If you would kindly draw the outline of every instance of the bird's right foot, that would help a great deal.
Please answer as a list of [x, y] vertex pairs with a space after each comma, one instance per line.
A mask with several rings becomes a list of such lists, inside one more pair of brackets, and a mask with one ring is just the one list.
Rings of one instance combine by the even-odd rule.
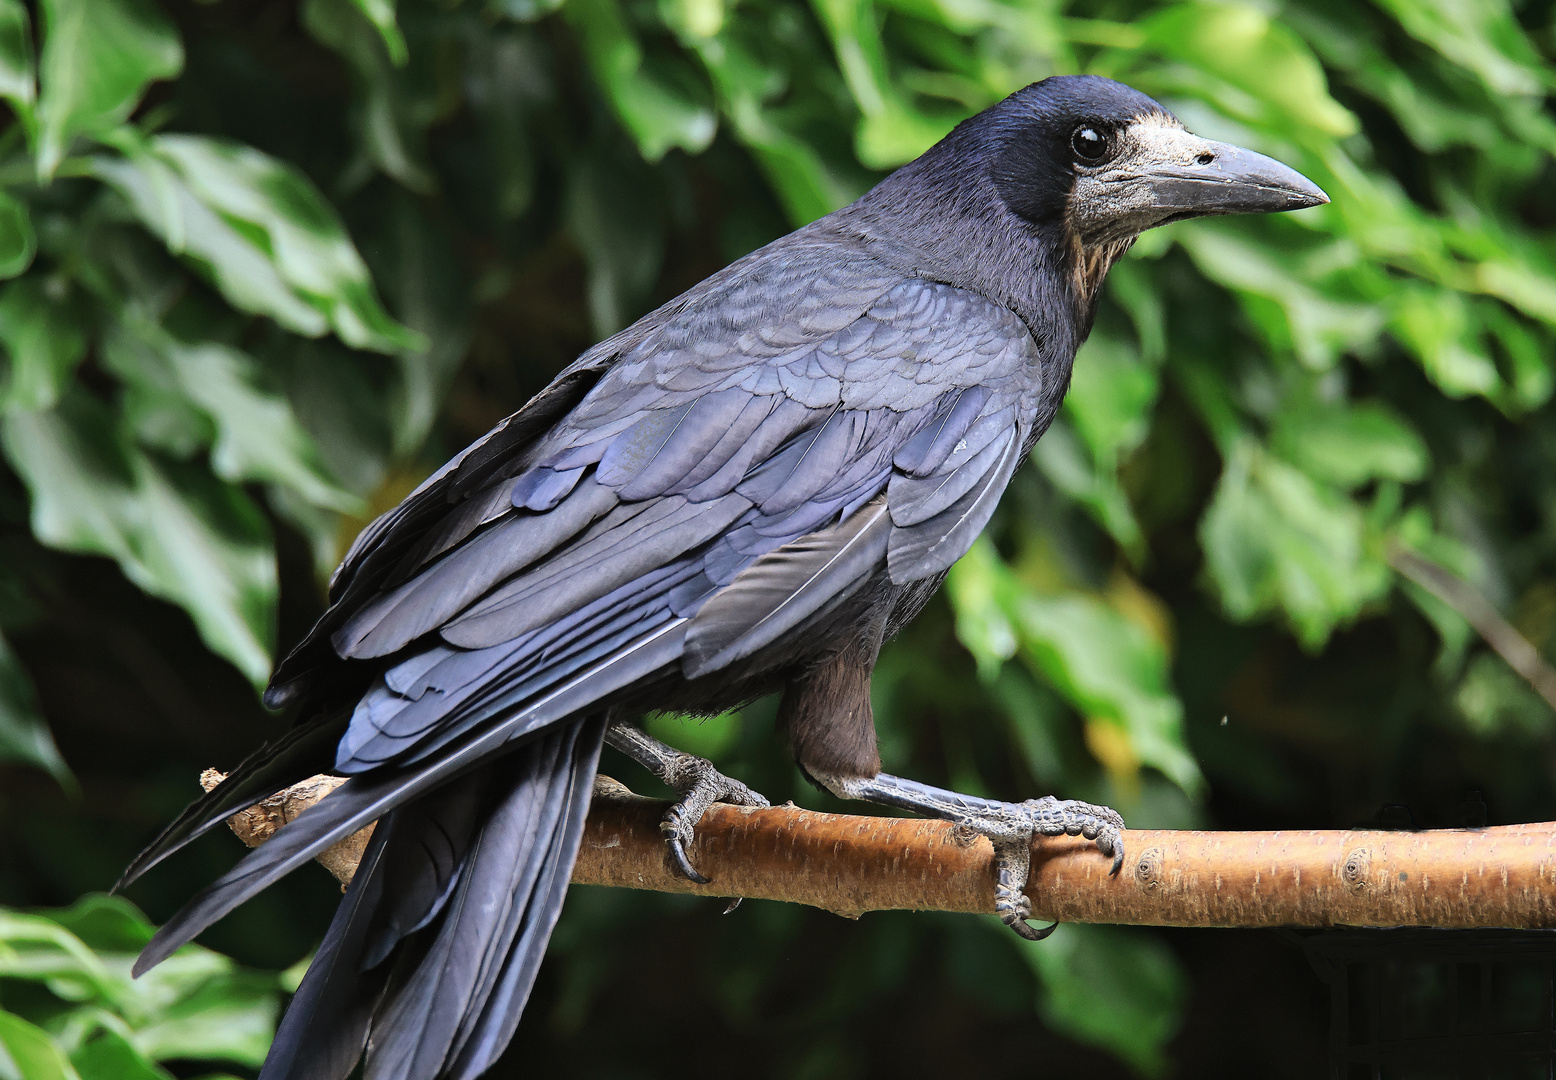
[[769, 807], [769, 800], [742, 783], [719, 772], [710, 761], [679, 750], [650, 736], [641, 727], [622, 721], [614, 721], [607, 730], [606, 741], [646, 768], [680, 795], [660, 820], [660, 829], [672, 859], [682, 874], [697, 884], [711, 884], [710, 879], [698, 872], [686, 852], [694, 839], [696, 826], [708, 808], [717, 803], [754, 807]]

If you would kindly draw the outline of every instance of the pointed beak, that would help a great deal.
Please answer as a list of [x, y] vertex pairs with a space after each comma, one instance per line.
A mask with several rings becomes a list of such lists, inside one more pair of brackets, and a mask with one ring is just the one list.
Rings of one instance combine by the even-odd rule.
[[1175, 162], [1147, 165], [1142, 171], [1152, 204], [1168, 221], [1197, 216], [1279, 212], [1301, 209], [1330, 202], [1328, 196], [1309, 179], [1270, 157], [1236, 146], [1204, 140], [1195, 140], [1200, 145], [1186, 162], [1180, 154]]
[[1202, 216], [1282, 212], [1328, 203], [1328, 196], [1310, 180], [1276, 160], [1244, 148], [1200, 138], [1173, 123], [1147, 119], [1119, 131], [1115, 155], [1093, 169], [1080, 168], [1072, 189], [1069, 210], [1071, 232], [1089, 242], [1121, 239], [1170, 222]]

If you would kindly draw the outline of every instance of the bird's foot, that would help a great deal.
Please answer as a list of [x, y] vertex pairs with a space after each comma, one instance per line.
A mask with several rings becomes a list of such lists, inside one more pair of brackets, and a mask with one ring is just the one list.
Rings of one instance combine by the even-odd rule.
[[751, 807], [769, 807], [769, 800], [742, 783], [719, 772], [710, 761], [676, 749], [654, 738], [635, 725], [614, 721], [607, 732], [607, 742], [641, 764], [680, 795], [662, 817], [660, 827], [672, 859], [682, 874], [697, 884], [712, 883], [693, 866], [686, 851], [694, 839], [696, 827], [709, 807], [718, 802]]
[[687, 849], [694, 839], [695, 827], [709, 807], [716, 803], [727, 803], [740, 806], [765, 807], [770, 805], [769, 801], [740, 782], [722, 774], [708, 760], [678, 752], [681, 759], [676, 765], [674, 777], [661, 777], [667, 784], [681, 793], [681, 798], [674, 802], [661, 820], [660, 829], [674, 861], [685, 876], [698, 884], [709, 884], [710, 880], [696, 870], [688, 858]]
[[1120, 831], [1125, 826], [1120, 816], [1110, 808], [1046, 797], [1018, 804], [1000, 803], [995, 811], [978, 811], [955, 818], [957, 832], [964, 837], [987, 836], [994, 848], [996, 877], [995, 912], [1003, 923], [1027, 940], [1040, 941], [1054, 931], [1058, 922], [1039, 928], [1030, 925], [1031, 903], [1025, 891], [1030, 873], [1032, 840], [1037, 836], [1076, 835], [1091, 840], [1102, 854], [1114, 857], [1110, 872], [1115, 875], [1122, 865], [1123, 851]]
[[1082, 836], [1094, 843], [1101, 854], [1113, 856], [1110, 874], [1118, 874], [1123, 862], [1122, 819], [1113, 809], [1082, 802], [1045, 797], [1016, 804], [968, 796], [882, 773], [873, 778], [815, 777], [819, 782], [840, 797], [869, 800], [954, 822], [953, 838], [969, 843], [980, 835], [988, 838], [994, 847], [996, 879], [995, 912], [1006, 925], [1027, 940], [1042, 940], [1059, 924], [1038, 928], [1030, 925], [1031, 903], [1025, 891], [1030, 872], [1032, 840], [1037, 836]]

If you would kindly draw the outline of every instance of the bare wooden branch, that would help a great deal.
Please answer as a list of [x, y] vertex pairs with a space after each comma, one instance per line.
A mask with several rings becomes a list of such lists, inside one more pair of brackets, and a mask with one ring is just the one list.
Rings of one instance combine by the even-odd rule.
[[[318, 774], [228, 818], [232, 831], [252, 849], [269, 840], [276, 831], [345, 782], [345, 778]], [[351, 881], [373, 831], [373, 826], [369, 825], [321, 854], [316, 860], [345, 886]], [[227, 778], [225, 774], [213, 768], [202, 772], [199, 783], [207, 793]]]
[[[1303, 926], [1556, 927], [1556, 822], [1479, 829], [1413, 832], [1347, 831], [1218, 832], [1126, 830], [1122, 873], [1108, 877], [1109, 861], [1079, 837], [1036, 840], [1029, 891], [1038, 920], [1228, 927]], [[715, 805], [699, 824], [692, 859], [713, 884], [697, 886], [672, 869], [657, 824], [666, 804], [638, 797], [609, 777], [600, 777], [573, 878], [574, 883], [803, 903], [851, 917], [873, 910], [993, 911], [992, 850], [985, 839], [959, 844], [948, 823], [916, 819], [823, 814], [790, 806], [759, 809]], [[237, 835], [255, 847], [342, 782], [334, 777], [314, 777], [230, 819]], [[369, 826], [320, 858], [343, 883], [349, 881], [372, 830]]]

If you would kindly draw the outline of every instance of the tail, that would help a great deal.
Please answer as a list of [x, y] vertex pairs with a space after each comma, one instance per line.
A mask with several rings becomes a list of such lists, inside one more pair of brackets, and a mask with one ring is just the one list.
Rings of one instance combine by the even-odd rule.
[[[370, 1080], [436, 1080], [477, 1076], [494, 1062], [513, 1034], [565, 894], [589, 801], [609, 704], [619, 694], [672, 670], [683, 652], [686, 619], [674, 618], [546, 688], [511, 704], [499, 695], [486, 702], [460, 734], [443, 739], [427, 756], [354, 775], [200, 893], [160, 928], [135, 962], [134, 975], [145, 972], [246, 900], [341, 839], [376, 820], [379, 825], [320, 950], [281, 1026], [262, 1074], [264, 1080], [344, 1080], [366, 1047]], [[178, 836], [135, 864], [141, 870], [219, 819], [209, 796], [186, 813]], [[273, 780], [281, 755], [257, 755], [250, 786]]]
[[332, 769], [337, 745], [350, 717], [344, 715], [319, 719], [288, 731], [284, 736], [261, 747], [230, 772], [225, 781], [188, 806], [126, 869], [113, 889], [117, 892], [127, 887], [155, 865], [234, 814], [305, 778]]
[[261, 1074], [261, 1080], [344, 1080], [366, 1049], [368, 1080], [472, 1079], [493, 1065], [514, 1033], [563, 901], [586, 815], [605, 726], [603, 714], [549, 728], [516, 752], [383, 817], [323, 943], [284, 1018]]

